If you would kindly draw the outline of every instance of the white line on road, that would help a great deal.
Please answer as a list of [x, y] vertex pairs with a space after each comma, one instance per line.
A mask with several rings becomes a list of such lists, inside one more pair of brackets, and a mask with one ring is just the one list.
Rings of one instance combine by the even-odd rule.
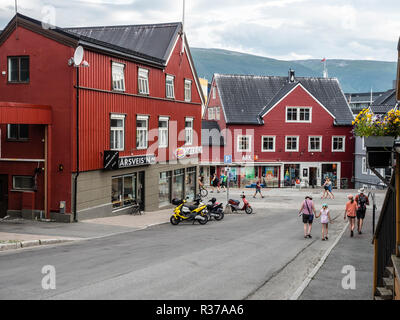
[[297, 300], [308, 286], [311, 281], [316, 274], [325, 262], [325, 261], [331, 252], [338, 243], [342, 237], [346, 230], [349, 224], [350, 223], [347, 223], [332, 245], [321, 258], [317, 265], [315, 267], [311, 272], [306, 278], [301, 285], [294, 293], [290, 298], [289, 300]]

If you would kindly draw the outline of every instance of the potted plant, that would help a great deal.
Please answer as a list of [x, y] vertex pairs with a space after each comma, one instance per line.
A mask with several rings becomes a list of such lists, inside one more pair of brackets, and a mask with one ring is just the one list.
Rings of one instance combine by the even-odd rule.
[[400, 136], [400, 111], [396, 110], [397, 111], [392, 110], [384, 115], [375, 115], [368, 109], [363, 109], [357, 116], [353, 122], [355, 135], [363, 137], [367, 151], [367, 156], [369, 167], [379, 168], [388, 167], [391, 163], [393, 146], [396, 137]]

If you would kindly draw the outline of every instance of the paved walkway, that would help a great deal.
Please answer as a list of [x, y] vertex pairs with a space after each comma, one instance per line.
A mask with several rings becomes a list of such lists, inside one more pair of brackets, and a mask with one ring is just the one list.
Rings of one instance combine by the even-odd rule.
[[[371, 210], [368, 210], [365, 223], [363, 229], [364, 233], [360, 236], [356, 231], [353, 238], [351, 238], [349, 228], [347, 228], [341, 239], [332, 251], [321, 268], [311, 281], [300, 297], [300, 300], [372, 300], [373, 266], [373, 259], [374, 249], [371, 243], [372, 239], [372, 217]], [[343, 266], [354, 266], [356, 273], [356, 286], [355, 290], [350, 289], [346, 290], [342, 288], [342, 279], [347, 275], [342, 273]]]

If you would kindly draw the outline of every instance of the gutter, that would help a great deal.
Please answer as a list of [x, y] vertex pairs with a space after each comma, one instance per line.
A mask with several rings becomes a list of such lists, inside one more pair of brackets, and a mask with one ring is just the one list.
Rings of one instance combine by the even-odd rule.
[[73, 216], [73, 220], [74, 222], [78, 222], [77, 217], [77, 194], [78, 178], [80, 173], [79, 152], [79, 140], [80, 142], [79, 135], [79, 67], [76, 68], [76, 124], [76, 174], [74, 178], [74, 193], [73, 198], [74, 196]]

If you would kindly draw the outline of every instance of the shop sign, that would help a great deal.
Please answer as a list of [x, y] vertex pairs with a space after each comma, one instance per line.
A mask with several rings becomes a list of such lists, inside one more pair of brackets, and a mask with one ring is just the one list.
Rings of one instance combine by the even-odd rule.
[[155, 155], [143, 155], [139, 156], [135, 156], [121, 157], [119, 159], [118, 168], [120, 169], [132, 167], [147, 165], [155, 164], [156, 163], [156, 159]]
[[104, 153], [103, 166], [105, 170], [114, 170], [118, 169], [119, 156], [119, 152], [117, 151], [105, 150]]
[[250, 155], [243, 155], [242, 157], [242, 161], [252, 161], [252, 156]]
[[175, 154], [175, 155], [177, 159], [181, 159], [185, 157], [186, 156], [194, 155], [197, 154], [202, 153], [202, 146], [197, 146], [195, 147], [183, 147], [176, 149]]

